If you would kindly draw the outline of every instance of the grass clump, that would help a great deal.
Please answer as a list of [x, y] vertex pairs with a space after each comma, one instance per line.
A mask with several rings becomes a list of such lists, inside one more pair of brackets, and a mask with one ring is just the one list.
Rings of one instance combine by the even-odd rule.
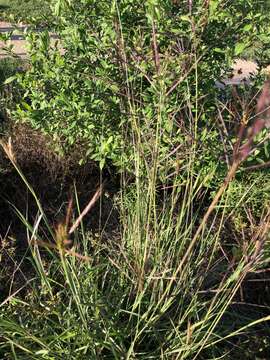
[[[225, 4], [221, 1], [192, 3], [148, 1], [144, 4], [138, 1], [110, 2], [82, 1], [58, 1], [55, 9], [60, 37], [65, 50], [64, 55], [50, 45], [48, 33], [28, 33], [30, 48], [30, 65], [26, 73], [18, 75], [17, 82], [24, 91], [22, 100], [12, 114], [17, 121], [26, 123], [55, 142], [59, 154], [70, 154], [76, 145], [81, 149], [75, 166], [93, 161], [99, 166], [87, 203], [81, 204], [81, 194], [88, 194], [88, 188], [73, 187], [74, 200], [67, 196], [52, 210], [42, 192], [34, 186], [35, 176], [26, 176], [14, 140], [2, 141], [2, 147], [20, 179], [20, 192], [25, 187], [29, 197], [22, 206], [15, 204], [13, 208], [23, 227], [19, 237], [25, 241], [24, 252], [16, 261], [13, 277], [20, 273], [23, 279], [18, 284], [11, 280], [0, 305], [0, 353], [3, 358], [62, 359], [194, 359], [241, 358], [243, 351], [241, 342], [249, 343], [248, 357], [257, 356], [251, 348], [256, 331], [265, 337], [258, 346], [266, 353], [269, 315], [261, 296], [250, 294], [249, 280], [259, 284], [268, 266], [270, 213], [268, 197], [259, 203], [259, 183], [268, 188], [267, 179], [250, 176], [245, 161], [251, 159], [253, 167], [262, 162], [267, 163], [267, 134], [269, 82], [265, 84], [260, 95], [256, 94], [262, 83], [262, 78], [255, 82], [250, 96], [257, 101], [246, 101], [247, 92], [233, 90], [230, 104], [219, 101], [213, 84], [216, 78], [235, 56], [239, 56], [257, 34], [257, 29], [248, 26], [260, 16], [260, 35], [266, 35], [268, 23], [259, 6], [244, 2]], [[4, 244], [11, 240], [14, 229], [10, 225], [3, 236]], [[116, 172], [118, 177], [117, 190], [113, 192], [108, 184]], [[112, 213], [116, 214], [116, 226], [109, 228]], [[41, 142], [37, 158], [41, 158], [45, 143]], [[94, 216], [98, 218], [97, 227], [90, 223]], [[106, 198], [110, 203], [110, 210], [106, 209]], [[262, 293], [267, 297], [269, 292], [265, 288]]]
[[[85, 232], [81, 222], [75, 230], [75, 236], [71, 242], [73, 217], [69, 206], [66, 220], [55, 228], [51, 227], [45, 214], [31, 187], [23, 176], [14, 159], [11, 146], [5, 146], [5, 150], [37, 202], [38, 211], [34, 222], [30, 222], [22, 213], [18, 213], [25, 226], [28, 244], [28, 258], [34, 270], [27, 286], [27, 293], [22, 301], [15, 290], [3, 303], [0, 324], [2, 336], [0, 347], [3, 357], [13, 353], [18, 357], [27, 356], [36, 360], [41, 355], [45, 358], [59, 358], [64, 356], [76, 359], [99, 358], [186, 359], [205, 358], [227, 352], [226, 340], [243, 333], [254, 321], [254, 325], [268, 320], [267, 316], [255, 319], [250, 315], [231, 322], [230, 317], [234, 315], [231, 305], [248, 274], [256, 269], [260, 262], [260, 254], [254, 245], [263, 243], [269, 226], [269, 214], [266, 208], [260, 223], [254, 230], [249, 242], [235, 255], [228, 249], [222, 256], [221, 233], [223, 222], [213, 220], [204, 230], [195, 247], [189, 252], [188, 260], [179, 269], [179, 262], [186, 254], [187, 247], [194, 235], [193, 230], [199, 215], [196, 210], [191, 212], [193, 196], [201, 187], [201, 183], [190, 181], [182, 187], [176, 187], [172, 194], [167, 194], [163, 204], [158, 202], [152, 180], [145, 183], [138, 181], [134, 189], [128, 189], [122, 194], [124, 201], [119, 198], [122, 218], [122, 229], [119, 235], [104, 242], [100, 236], [94, 237]], [[225, 213], [222, 209], [215, 215], [222, 219]], [[42, 254], [47, 247], [46, 256]], [[225, 195], [230, 198], [229, 190]]]

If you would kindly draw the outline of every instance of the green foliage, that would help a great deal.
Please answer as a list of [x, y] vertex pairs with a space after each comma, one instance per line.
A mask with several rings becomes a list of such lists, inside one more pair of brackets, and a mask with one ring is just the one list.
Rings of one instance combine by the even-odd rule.
[[[32, 268], [26, 294], [23, 298], [15, 291], [0, 305], [0, 353], [3, 358], [44, 359], [143, 359], [211, 359], [229, 355], [233, 350], [240, 351], [241, 342], [235, 350], [231, 344], [238, 335], [251, 332], [252, 325], [260, 325], [269, 320], [269, 317], [251, 313], [236, 317], [231, 304], [249, 271], [255, 271], [261, 264], [260, 256], [254, 262], [250, 260], [255, 248], [252, 238], [239, 249], [236, 262], [232, 252], [221, 250], [222, 224], [215, 220], [205, 228], [195, 247], [190, 253], [189, 259], [180, 266], [193, 232], [200, 211], [192, 210], [194, 194], [203, 186], [203, 182], [194, 182], [191, 175], [185, 187], [175, 187], [172, 193], [166, 192], [164, 202], [160, 204], [156, 195], [156, 184], [153, 179], [138, 179], [133, 187], [124, 187], [122, 195], [117, 199], [122, 219], [122, 230], [117, 236], [103, 241], [101, 234], [92, 234], [85, 232], [82, 222], [75, 232], [71, 249], [67, 243], [70, 230], [67, 224], [61, 223], [52, 228], [37, 196], [17, 165], [7, 147], [6, 152], [37, 204], [38, 213], [33, 222], [18, 209], [17, 213], [25, 227], [28, 244], [28, 269]], [[218, 209], [219, 219], [224, 219], [224, 209]], [[226, 195], [230, 202], [231, 194], [229, 190]], [[82, 214], [77, 206], [76, 215]], [[185, 188], [184, 200], [181, 190]]]
[[[121, 173], [121, 188], [114, 201], [120, 216], [120, 230], [104, 238], [104, 229], [97, 234], [87, 233], [82, 219], [75, 233], [70, 234], [69, 221], [52, 228], [39, 199], [18, 166], [9, 147], [3, 147], [36, 203], [37, 213], [31, 216], [20, 209], [15, 209], [24, 226], [29, 249], [28, 260], [34, 270], [24, 297], [15, 291], [0, 305], [0, 357], [27, 359], [206, 359], [229, 358], [234, 340], [241, 348], [241, 335], [250, 333], [253, 325], [269, 333], [266, 323], [270, 318], [258, 310], [235, 315], [235, 304], [248, 291], [244, 279], [269, 266], [269, 182], [266, 177], [245, 173], [240, 167], [235, 179], [222, 193], [222, 201], [211, 209], [208, 196], [224, 180], [237, 136], [237, 130], [245, 115], [253, 112], [253, 103], [249, 108], [245, 90], [241, 88], [234, 108], [220, 104], [214, 82], [231, 64], [233, 57], [242, 55], [260, 41], [260, 51], [268, 48], [269, 21], [261, 5], [252, 1], [189, 1], [129, 0], [118, 1], [70, 0], [56, 0], [54, 9], [63, 53], [51, 45], [48, 32], [27, 34], [30, 47], [30, 68], [17, 76], [18, 85], [24, 90], [23, 100], [19, 102], [14, 115], [18, 121], [25, 121], [54, 138], [58, 151], [70, 152], [75, 143], [85, 149], [81, 161], [96, 160], [101, 168], [112, 162]], [[268, 158], [269, 152], [266, 144], [261, 150], [250, 157], [251, 163]], [[259, 78], [249, 95], [253, 97], [261, 82]], [[209, 209], [212, 216], [202, 222], [202, 214]], [[81, 214], [79, 203], [70, 224]], [[197, 238], [193, 237], [199, 223], [202, 230]], [[258, 135], [258, 141], [265, 143], [266, 133]], [[234, 238], [230, 231], [230, 226], [236, 229]], [[102, 217], [102, 203], [99, 210]]]
[[52, 26], [53, 20], [52, 13], [50, 7], [51, 0], [0, 0], [0, 17], [5, 20], [13, 20], [17, 22], [21, 21], [25, 23], [31, 23], [40, 26]]
[[259, 172], [261, 171], [247, 173], [243, 174], [241, 177], [237, 177], [232, 184], [230, 189], [231, 193], [231, 202], [227, 203], [228, 208], [232, 211], [237, 205], [237, 203], [241, 198], [244, 203], [244, 208], [240, 208], [239, 211], [244, 219], [246, 216], [245, 212], [248, 208], [248, 210], [255, 218], [259, 218], [261, 214], [262, 208], [266, 206], [270, 203], [270, 185], [268, 177], [268, 171], [267, 170]]
[[[187, 3], [168, 1], [149, 1], [145, 3], [139, 1], [103, 2], [91, 0], [69, 1], [58, 0], [55, 4], [55, 13], [58, 17], [58, 31], [65, 54], [60, 56], [59, 51], [50, 47], [47, 34], [29, 34], [28, 39], [31, 45], [31, 68], [19, 81], [25, 92], [25, 101], [20, 105], [16, 117], [30, 122], [32, 126], [48, 133], [53, 137], [61, 150], [66, 152], [75, 142], [81, 144], [85, 149], [84, 161], [90, 158], [99, 161], [101, 166], [110, 161], [121, 170], [134, 171], [136, 161], [133, 150], [134, 138], [139, 139], [140, 152], [147, 171], [157, 161], [161, 180], [185, 164], [186, 154], [193, 147], [198, 148], [194, 166], [200, 171], [203, 164], [205, 173], [210, 171], [223, 152], [215, 120], [216, 112], [216, 91], [214, 83], [224, 69], [230, 65], [234, 56], [238, 56], [260, 38], [268, 36], [269, 26], [268, 17], [252, 2], [236, 2], [210, 1], [209, 5], [203, 1], [196, 2], [190, 12]], [[269, 44], [265, 42], [261, 46], [262, 52]]]
[[3, 86], [5, 81], [9, 78], [13, 77], [18, 71], [18, 67], [21, 65], [21, 61], [17, 59], [7, 58], [3, 58], [0, 62], [0, 85]]
[[6, 124], [5, 121], [9, 115], [8, 109], [14, 109], [16, 102], [18, 102], [20, 97], [20, 91], [18, 87], [12, 83], [5, 83], [11, 79], [15, 79], [19, 71], [19, 69], [23, 69], [24, 64], [21, 60], [9, 58], [4, 58], [0, 60], [0, 92], [1, 96], [0, 105], [0, 111], [1, 123], [0, 125], [1, 131]]

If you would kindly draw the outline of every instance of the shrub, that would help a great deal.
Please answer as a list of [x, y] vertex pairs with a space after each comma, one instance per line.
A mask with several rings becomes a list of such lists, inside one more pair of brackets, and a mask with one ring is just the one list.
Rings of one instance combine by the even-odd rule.
[[[222, 71], [228, 67], [235, 56], [239, 56], [256, 40], [264, 39], [261, 50], [268, 46], [265, 39], [268, 33], [268, 16], [264, 15], [260, 6], [250, 2], [225, 3], [220, 1], [198, 2], [189, 8], [187, 2], [150, 0], [144, 3], [139, 1], [103, 2], [90, 0], [64, 1], [58, 0], [54, 10], [58, 18], [58, 31], [65, 54], [61, 56], [59, 51], [51, 47], [47, 33], [38, 34], [30, 33], [28, 37], [31, 47], [31, 69], [19, 79], [20, 84], [25, 90], [25, 101], [19, 107], [15, 117], [30, 122], [34, 127], [49, 133], [62, 151], [66, 151], [76, 142], [82, 143], [85, 148], [85, 154], [81, 160], [93, 159], [99, 162], [101, 167], [110, 161], [121, 170], [128, 170], [134, 173], [135, 161], [132, 148], [138, 140], [139, 151], [145, 164], [145, 169], [149, 169], [158, 161], [159, 177], [163, 179], [186, 165], [187, 154], [191, 148], [196, 147], [195, 169], [209, 173], [223, 152], [216, 123], [216, 90], [213, 84]], [[229, 136], [235, 137], [237, 122]], [[229, 123], [236, 121], [226, 114]]]
[[[149, 0], [145, 3], [128, 0], [110, 2], [57, 0], [55, 10], [59, 18], [58, 28], [65, 55], [50, 47], [48, 33], [29, 33], [31, 68], [17, 78], [24, 91], [24, 98], [14, 115], [50, 135], [54, 139], [59, 150], [69, 152], [75, 142], [86, 149], [80, 160], [87, 162], [89, 158], [98, 161], [101, 167], [113, 162], [121, 173], [121, 187], [114, 200], [120, 215], [119, 231], [104, 238], [104, 228], [97, 232], [86, 232], [78, 199], [76, 208], [68, 207], [66, 220], [52, 227], [37, 195], [22, 173], [10, 146], [2, 145], [36, 203], [37, 213], [32, 217], [17, 209], [18, 214], [24, 225], [30, 252], [29, 260], [35, 270], [28, 294], [22, 300], [15, 292], [5, 301], [0, 313], [0, 354], [4, 357], [56, 358], [95, 359], [212, 359], [229, 356], [235, 336], [246, 335], [254, 324], [269, 332], [264, 324], [270, 317], [257, 311], [236, 312], [238, 306], [244, 306], [246, 286], [244, 280], [269, 264], [266, 250], [270, 220], [268, 197], [259, 215], [253, 218], [250, 214], [243, 220], [238, 212], [245, 203], [259, 211], [252, 193], [243, 187], [241, 169], [233, 166], [226, 177], [239, 125], [246, 130], [245, 108], [241, 101], [247, 93], [231, 94], [239, 100], [227, 106], [234, 106], [233, 110], [218, 102], [214, 82], [222, 70], [228, 67], [234, 55], [239, 56], [258, 34], [254, 21], [259, 18], [260, 34], [268, 34], [267, 20], [257, 3], [243, 2], [200, 1], [195, 4], [189, 2]], [[208, 189], [214, 190], [225, 177], [225, 181], [211, 203]], [[236, 229], [234, 240], [230, 231], [233, 225]], [[242, 336], [234, 341], [241, 345]], [[256, 187], [257, 178], [250, 178]], [[80, 225], [71, 232], [75, 223]], [[238, 181], [231, 182], [235, 174]]]

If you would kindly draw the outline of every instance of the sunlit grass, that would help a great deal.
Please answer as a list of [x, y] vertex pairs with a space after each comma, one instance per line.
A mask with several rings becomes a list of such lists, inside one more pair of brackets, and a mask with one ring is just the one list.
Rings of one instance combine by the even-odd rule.
[[[3, 148], [37, 205], [37, 214], [33, 222], [18, 209], [14, 209], [25, 226], [29, 250], [28, 260], [33, 268], [33, 277], [28, 285], [28, 295], [21, 300], [18, 290], [10, 294], [0, 307], [0, 351], [5, 357], [12, 353], [16, 359], [26, 357], [37, 359], [42, 355], [45, 359], [67, 357], [77, 359], [99, 358], [118, 359], [187, 359], [208, 358], [230, 339], [243, 333], [252, 326], [267, 321], [270, 317], [263, 317], [254, 321], [239, 317], [237, 327], [226, 320], [230, 313], [230, 306], [249, 272], [255, 270], [260, 260], [260, 244], [264, 243], [269, 225], [269, 212], [266, 207], [259, 226], [250, 240], [237, 254], [237, 260], [229, 254], [222, 253], [222, 235], [226, 214], [226, 206], [216, 210], [214, 218], [204, 217], [200, 232], [196, 234], [196, 241], [190, 248], [197, 222], [201, 221], [200, 208], [195, 206], [196, 197], [205, 182], [205, 177], [193, 173], [193, 153], [190, 154], [185, 183], [181, 184], [177, 176], [171, 183], [172, 191], [164, 190], [163, 203], [157, 195], [157, 168], [148, 168], [149, 176], [145, 179], [137, 178], [134, 184], [123, 186], [116, 199], [121, 215], [121, 231], [104, 242], [101, 236], [95, 237], [86, 233], [81, 226], [84, 211], [72, 209], [79, 214], [78, 221], [67, 208], [69, 221], [52, 227], [36, 194], [18, 165], [10, 143], [2, 143]], [[142, 143], [134, 143], [134, 155], [138, 160], [136, 165], [138, 173], [147, 166], [140, 157]], [[224, 204], [231, 201], [230, 183], [221, 190]], [[244, 194], [237, 206], [241, 206], [248, 194]], [[160, 138], [156, 137], [156, 149], [160, 146]], [[75, 232], [74, 241], [70, 240], [69, 234]], [[134, 126], [134, 136], [140, 130]], [[128, 183], [123, 175], [122, 184]], [[156, 163], [153, 157], [148, 163]]]
[[[156, 47], [153, 43], [154, 62], [157, 73], [151, 79], [152, 98], [143, 90], [135, 100], [134, 78], [130, 77], [124, 38], [121, 31], [117, 44], [122, 47], [124, 81], [122, 85], [129, 101], [122, 103], [127, 119], [122, 128], [123, 134], [130, 134], [123, 140], [130, 145], [133, 176], [126, 171], [121, 171], [119, 186], [111, 200], [119, 215], [117, 230], [108, 234], [103, 227], [93, 233], [84, 223], [86, 214], [91, 217], [94, 211], [99, 211], [100, 224], [104, 215], [101, 201], [99, 209], [93, 206], [105, 195], [102, 174], [98, 185], [85, 208], [81, 208], [79, 195], [73, 187], [74, 202], [62, 203], [63, 220], [56, 220], [49, 216], [42, 201], [18, 163], [11, 139], [1, 141], [3, 153], [10, 161], [28, 194], [24, 210], [9, 203], [23, 226], [22, 238], [26, 241], [25, 253], [20, 263], [16, 263], [16, 271], [23, 273], [23, 280], [15, 290], [9, 283], [9, 292], [0, 305], [0, 358], [7, 359], [141, 359], [228, 359], [235, 349], [238, 357], [243, 355], [239, 341], [255, 327], [263, 325], [270, 320], [268, 315], [261, 313], [254, 315], [250, 310], [246, 315], [238, 314], [235, 321], [234, 305], [242, 296], [246, 278], [269, 264], [265, 248], [269, 241], [270, 213], [268, 202], [262, 203], [256, 218], [244, 205], [253, 202], [253, 190], [257, 185], [256, 178], [238, 195], [234, 180], [243, 161], [249, 156], [256, 132], [252, 126], [247, 132], [248, 140], [242, 149], [240, 135], [233, 150], [225, 177], [220, 179], [219, 162], [215, 163], [206, 170], [195, 165], [199, 153], [204, 150], [200, 143], [201, 130], [198, 125], [199, 115], [205, 110], [200, 108], [197, 91], [199, 83], [197, 61], [191, 65], [195, 74], [192, 87], [184, 75], [178, 82], [188, 96], [184, 106], [188, 115], [183, 132], [183, 142], [188, 150], [180, 166], [175, 155], [177, 147], [162, 156], [164, 118], [170, 121], [171, 109], [165, 101], [176, 84], [174, 80], [168, 92], [165, 81], [160, 80], [162, 74]], [[233, 234], [233, 219], [244, 212], [246, 224], [239, 223]], [[163, 54], [164, 70], [171, 65], [170, 55]], [[29, 213], [28, 200], [35, 202], [36, 213]], [[118, 163], [126, 160], [125, 148], [121, 150]], [[120, 13], [114, 22], [117, 29], [122, 27]], [[210, 181], [217, 178], [216, 187], [208, 188]], [[22, 262], [31, 271], [26, 275], [23, 271]], [[148, 96], [153, 103], [138, 101]], [[3, 240], [12, 240], [8, 231]], [[180, 110], [177, 106], [173, 110], [177, 116]], [[154, 20], [151, 29], [155, 39]], [[25, 102], [26, 107], [31, 110], [31, 106]], [[192, 89], [195, 94], [191, 101]]]

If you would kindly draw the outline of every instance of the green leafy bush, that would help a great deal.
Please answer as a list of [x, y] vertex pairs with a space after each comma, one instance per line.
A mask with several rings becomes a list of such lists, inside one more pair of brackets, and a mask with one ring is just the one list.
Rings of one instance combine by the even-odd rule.
[[186, 154], [193, 147], [198, 148], [195, 164], [201, 168], [204, 163], [206, 173], [212, 168], [211, 164], [219, 158], [223, 151], [215, 121], [216, 107], [216, 90], [214, 83], [224, 69], [230, 65], [233, 57], [238, 56], [257, 39], [269, 35], [268, 18], [253, 2], [233, 2], [225, 3], [221, 1], [198, 2], [189, 10], [187, 3], [168, 1], [148, 1], [144, 3], [139, 1], [103, 2], [90, 0], [86, 1], [59, 1], [55, 4], [55, 11], [58, 18], [58, 31], [65, 54], [61, 56], [59, 51], [51, 48], [47, 34], [29, 34], [28, 39], [31, 45], [31, 68], [19, 81], [25, 92], [25, 101], [18, 109], [17, 118], [31, 122], [32, 126], [48, 133], [54, 138], [59, 148], [66, 151], [75, 143], [81, 143], [85, 150], [84, 162], [89, 158], [100, 161], [101, 168], [106, 161], [112, 161], [118, 168], [132, 170], [135, 166], [133, 153], [134, 139], [139, 139], [140, 152], [143, 156], [146, 168], [150, 168], [157, 159], [161, 179], [185, 164]]
[[[26, 297], [19, 296], [15, 289], [0, 308], [0, 353], [1, 357], [94, 359], [200, 359], [235, 358], [245, 352], [233, 347], [233, 340], [241, 348], [242, 335], [248, 336], [253, 325], [269, 333], [266, 324], [270, 317], [262, 312], [263, 304], [253, 312], [243, 300], [249, 290], [244, 280], [269, 265], [267, 248], [270, 217], [268, 198], [259, 187], [269, 188], [267, 179], [242, 174], [240, 169], [234, 182], [228, 180], [218, 193], [218, 202], [209, 203], [209, 188], [214, 192], [226, 175], [239, 126], [252, 118], [253, 104], [247, 109], [242, 103], [247, 93], [239, 91], [236, 104], [220, 104], [214, 83], [222, 71], [229, 67], [234, 56], [240, 56], [258, 35], [268, 34], [268, 21], [261, 8], [250, 1], [227, 2], [215, 1], [182, 2], [178, 1], [124, 1], [57, 0], [55, 6], [61, 43], [65, 51], [63, 55], [50, 45], [48, 33], [28, 33], [31, 66], [26, 73], [18, 76], [18, 82], [24, 90], [24, 98], [14, 114], [18, 121], [24, 121], [52, 136], [59, 151], [70, 152], [76, 142], [85, 150], [81, 160], [95, 159], [102, 166], [112, 162], [122, 172], [120, 192], [115, 196], [115, 204], [120, 214], [120, 230], [104, 238], [104, 228], [98, 234], [86, 232], [78, 197], [76, 209], [68, 209], [65, 222], [52, 227], [39, 198], [18, 166], [10, 146], [2, 145], [36, 203], [37, 212], [31, 217], [25, 209], [16, 211], [25, 227], [29, 258], [34, 270]], [[70, 227], [79, 218], [79, 226], [71, 233]], [[237, 305], [244, 306], [245, 314], [240, 315]], [[265, 202], [255, 202], [259, 195], [264, 195]], [[233, 238], [229, 226], [237, 228]], [[257, 344], [266, 348], [268, 341]], [[250, 187], [242, 181], [252, 181]], [[249, 208], [257, 213], [249, 215]], [[259, 31], [253, 23], [259, 22]], [[260, 85], [255, 83], [253, 91]], [[102, 217], [102, 203], [99, 208]]]

